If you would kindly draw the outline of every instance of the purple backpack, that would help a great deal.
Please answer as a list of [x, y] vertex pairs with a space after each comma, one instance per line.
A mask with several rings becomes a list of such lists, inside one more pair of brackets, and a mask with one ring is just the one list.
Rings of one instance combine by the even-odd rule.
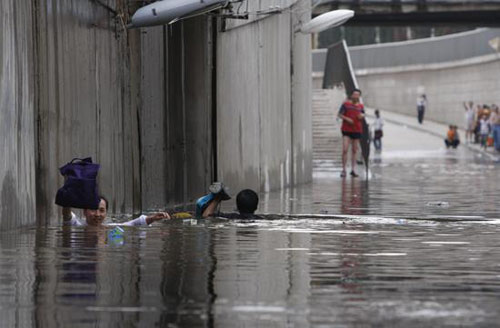
[[60, 173], [67, 178], [63, 186], [57, 191], [55, 203], [63, 207], [70, 207], [86, 209], [96, 209], [99, 207], [100, 199], [96, 180], [100, 165], [92, 162], [92, 158], [88, 157], [83, 159], [76, 158], [59, 169]]

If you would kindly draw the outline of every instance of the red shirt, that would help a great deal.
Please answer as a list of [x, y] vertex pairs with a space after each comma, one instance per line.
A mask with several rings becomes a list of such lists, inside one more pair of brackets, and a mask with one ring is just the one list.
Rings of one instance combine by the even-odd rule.
[[346, 100], [342, 105], [339, 111], [339, 114], [349, 118], [353, 120], [354, 124], [347, 123], [344, 119], [343, 121], [341, 129], [344, 132], [359, 133], [363, 133], [362, 123], [362, 119], [359, 118], [359, 115], [364, 113], [364, 107], [362, 103], [353, 104], [350, 100]]

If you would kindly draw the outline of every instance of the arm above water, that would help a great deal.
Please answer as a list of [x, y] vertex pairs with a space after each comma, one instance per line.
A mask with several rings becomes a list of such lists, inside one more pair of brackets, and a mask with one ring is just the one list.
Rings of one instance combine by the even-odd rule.
[[120, 225], [127, 226], [142, 226], [149, 225], [157, 221], [159, 221], [165, 219], [171, 219], [170, 215], [166, 212], [159, 212], [161, 213], [156, 213], [148, 216], [144, 215], [141, 215], [141, 216], [137, 218], [126, 222]]
[[63, 207], [62, 209], [63, 223], [68, 223], [72, 218], [72, 212], [70, 207]]
[[203, 212], [202, 215], [203, 218], [211, 217], [214, 216], [215, 212], [221, 201], [221, 197], [218, 195], [216, 195]]

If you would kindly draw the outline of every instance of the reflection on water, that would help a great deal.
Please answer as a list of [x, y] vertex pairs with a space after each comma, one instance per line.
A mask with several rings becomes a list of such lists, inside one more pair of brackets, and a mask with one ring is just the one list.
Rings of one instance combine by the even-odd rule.
[[[73, 227], [20, 230], [0, 233], [0, 327], [276, 327], [355, 326], [429, 327], [456, 326], [492, 327], [500, 322], [499, 306], [500, 274], [498, 235], [500, 231], [499, 190], [499, 165], [463, 152], [448, 153], [443, 150], [439, 156], [402, 155], [388, 152], [371, 166], [371, 179], [340, 179], [330, 173], [317, 177], [314, 184], [264, 195], [261, 212], [284, 214], [271, 216], [269, 220], [242, 222], [217, 219], [194, 221], [173, 220], [147, 228], [126, 228], [123, 242], [109, 241], [106, 229]], [[231, 210], [234, 205], [227, 202], [224, 210]]]
[[[377, 156], [371, 164], [370, 178], [341, 179], [336, 171], [315, 173], [314, 184], [267, 195], [266, 203], [262, 209], [266, 213], [309, 213], [367, 215], [422, 218], [446, 216], [479, 216], [489, 218], [500, 218], [500, 207], [498, 203], [500, 192], [500, 163], [492, 162], [476, 154], [462, 150], [454, 152], [443, 150], [433, 151], [433, 156], [429, 158], [427, 152], [417, 151], [406, 158], [408, 151], [404, 154], [388, 152], [382, 157]], [[434, 206], [437, 202], [445, 206]]]
[[145, 230], [133, 228], [127, 230], [123, 245], [108, 244], [105, 231], [76, 228], [20, 231], [10, 235], [2, 234], [0, 278], [0, 314], [5, 327], [64, 327], [68, 326], [83, 327], [171, 326], [188, 327], [245, 327], [250, 326], [273, 327], [330, 325], [334, 324], [352, 326], [381, 325], [397, 326], [490, 325], [500, 320], [498, 295], [500, 288], [498, 256], [500, 249], [497, 242], [500, 225], [489, 222], [445, 222], [410, 220], [388, 223], [365, 223], [363, 219], [351, 220], [301, 218], [253, 222], [199, 221], [195, 224], [175, 221]]

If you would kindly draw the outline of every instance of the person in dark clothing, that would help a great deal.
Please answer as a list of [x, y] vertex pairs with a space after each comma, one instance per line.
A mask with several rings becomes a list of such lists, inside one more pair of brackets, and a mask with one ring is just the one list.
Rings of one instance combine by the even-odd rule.
[[417, 112], [418, 120], [419, 124], [422, 124], [424, 119], [425, 110], [427, 106], [427, 99], [425, 94], [422, 94], [417, 100]]
[[376, 118], [373, 125], [374, 125], [374, 137], [373, 141], [376, 151], [381, 151], [382, 147], [382, 140], [381, 140], [383, 136], [383, 124], [384, 124], [383, 120], [380, 116], [380, 111], [376, 108], [375, 113]]
[[[221, 183], [214, 183], [209, 189], [211, 193], [199, 199], [196, 204], [196, 208], [197, 216], [202, 218], [213, 217], [221, 217], [231, 219], [242, 219], [246, 220], [251, 219], [262, 219], [262, 218], [254, 214], [258, 207], [259, 198], [256, 192], [250, 189], [245, 189], [237, 193], [236, 202], [238, 213], [224, 213], [217, 211], [217, 209], [221, 201], [230, 199], [226, 187]], [[212, 187], [217, 184], [220, 187]], [[210, 200], [207, 202], [207, 198]]]

